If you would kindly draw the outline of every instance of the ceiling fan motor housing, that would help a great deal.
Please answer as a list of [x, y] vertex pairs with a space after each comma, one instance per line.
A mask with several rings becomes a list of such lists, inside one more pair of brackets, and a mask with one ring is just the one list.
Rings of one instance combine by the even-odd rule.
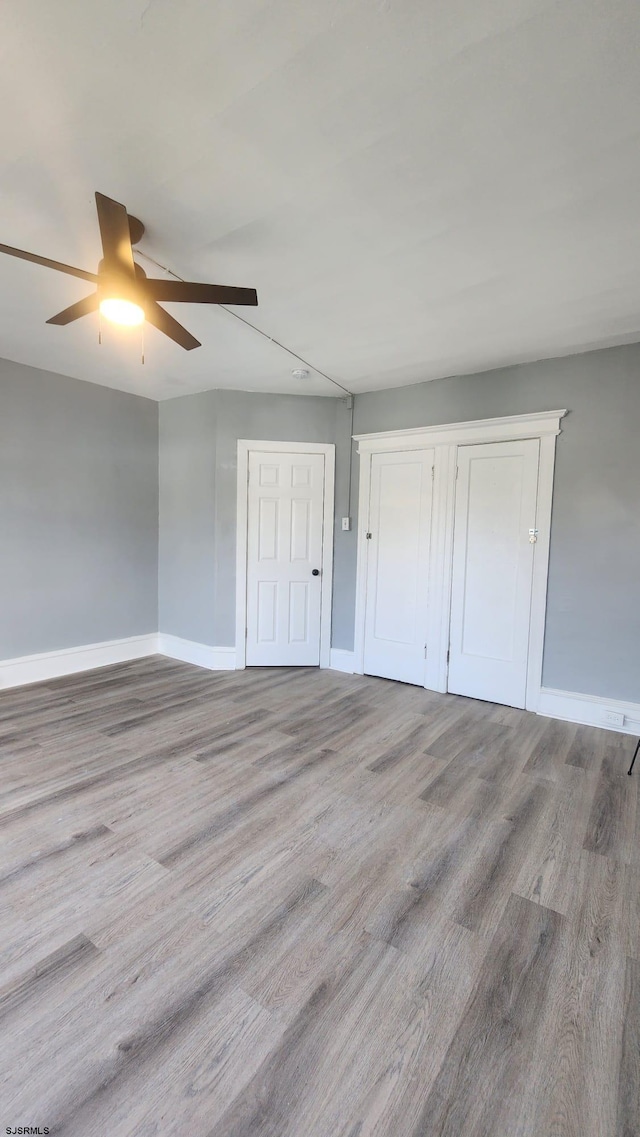
[[131, 215], [127, 214], [131, 244], [134, 245], [138, 244], [145, 232], [145, 226], [139, 219]]
[[135, 276], [133, 280], [130, 275], [107, 267], [104, 259], [99, 262], [97, 289], [99, 299], [116, 298], [132, 301], [144, 308], [145, 295], [143, 287], [139, 287], [137, 283], [146, 280], [146, 273], [139, 265], [135, 264]]

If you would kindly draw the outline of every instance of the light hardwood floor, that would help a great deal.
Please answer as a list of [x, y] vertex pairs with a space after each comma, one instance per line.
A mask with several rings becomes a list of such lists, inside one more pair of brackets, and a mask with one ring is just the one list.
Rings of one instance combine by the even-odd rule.
[[625, 775], [635, 739], [381, 680], [306, 669], [212, 673], [158, 657], [0, 694], [0, 733], [3, 779], [0, 832], [2, 1082], [0, 1126], [47, 1125], [51, 1133], [88, 1137], [576, 1137], [629, 1137], [640, 1132], [640, 816], [637, 778]]

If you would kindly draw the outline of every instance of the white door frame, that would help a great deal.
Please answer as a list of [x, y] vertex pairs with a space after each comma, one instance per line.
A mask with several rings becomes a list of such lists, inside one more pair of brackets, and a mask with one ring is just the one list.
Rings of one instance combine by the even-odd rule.
[[358, 526], [354, 660], [354, 672], [363, 674], [367, 570], [371, 456], [375, 452], [434, 448], [434, 488], [430, 563], [428, 571], [430, 586], [428, 615], [425, 687], [439, 692], [447, 692], [450, 606], [457, 451], [460, 445], [534, 438], [540, 439], [536, 525], [538, 532], [534, 558], [526, 696], [526, 709], [537, 711], [540, 697], [544, 641], [554, 465], [556, 436], [561, 432], [560, 421], [568, 411], [564, 409], [530, 414], [354, 436], [361, 457]]
[[323, 454], [325, 459], [323, 522], [320, 645], [320, 667], [329, 668], [330, 662], [334, 519], [335, 444], [239, 439], [237, 445], [236, 597], [236, 636], [235, 669], [246, 669], [247, 546], [249, 453], [253, 451], [278, 453]]

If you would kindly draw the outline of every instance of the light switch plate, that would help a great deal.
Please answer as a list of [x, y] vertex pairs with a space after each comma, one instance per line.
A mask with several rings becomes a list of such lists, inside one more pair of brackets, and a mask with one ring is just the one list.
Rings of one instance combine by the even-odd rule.
[[350, 531], [351, 527], [351, 521], [350, 517], [342, 517], [342, 531]]

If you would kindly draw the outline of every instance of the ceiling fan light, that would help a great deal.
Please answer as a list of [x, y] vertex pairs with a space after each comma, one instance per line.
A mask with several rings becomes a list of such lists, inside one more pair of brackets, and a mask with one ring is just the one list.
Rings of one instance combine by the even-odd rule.
[[118, 325], [131, 327], [138, 326], [144, 322], [145, 317], [144, 310], [138, 304], [122, 298], [114, 297], [106, 297], [100, 301], [100, 312], [108, 320]]

